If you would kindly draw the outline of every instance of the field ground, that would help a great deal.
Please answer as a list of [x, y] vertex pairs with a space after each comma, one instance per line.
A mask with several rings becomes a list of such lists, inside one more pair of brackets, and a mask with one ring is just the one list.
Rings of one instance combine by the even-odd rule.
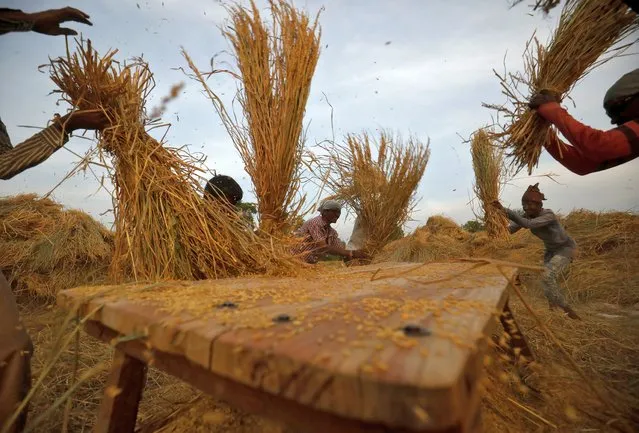
[[[483, 408], [483, 421], [486, 432], [565, 432], [630, 431], [639, 429], [639, 273], [635, 265], [639, 262], [639, 216], [624, 214], [599, 214], [583, 211], [570, 214], [564, 222], [580, 246], [580, 252], [565, 282], [568, 297], [583, 321], [574, 321], [555, 311], [551, 312], [540, 288], [538, 276], [522, 272], [522, 292], [535, 314], [530, 314], [517, 296], [511, 295], [511, 306], [537, 358], [538, 363], [525, 382], [539, 393], [523, 387], [511, 363], [501, 360], [499, 348], [494, 348], [486, 361], [487, 375]], [[73, 319], [64, 324], [67, 315], [52, 303], [23, 290], [18, 296], [22, 317], [34, 342], [33, 377], [37, 388], [30, 406], [30, 427], [37, 432], [88, 432], [93, 425], [111, 355], [111, 348], [79, 332], [75, 337]], [[202, 394], [186, 385], [151, 368], [138, 418], [138, 426], [141, 433], [195, 432], [292, 433], [291, 429], [272, 421], [239, 412]], [[417, 256], [438, 260], [470, 255], [537, 264], [541, 261], [541, 243], [525, 232], [521, 232], [505, 243], [492, 243], [480, 234], [471, 235], [442, 220], [398, 242], [393, 248], [414, 257], [416, 248], [425, 249]], [[539, 326], [537, 318], [549, 329], [587, 379], [580, 376], [573, 365]], [[60, 399], [78, 377], [91, 372], [96, 373], [80, 384], [70, 400]], [[59, 347], [61, 354], [54, 367], [37, 385], [51, 357]], [[60, 335], [65, 342], [56, 343]]]

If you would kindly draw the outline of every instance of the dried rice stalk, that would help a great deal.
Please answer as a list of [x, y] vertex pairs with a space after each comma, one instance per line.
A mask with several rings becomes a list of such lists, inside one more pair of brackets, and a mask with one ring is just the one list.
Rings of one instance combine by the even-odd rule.
[[[548, 14], [551, 10], [560, 4], [560, 0], [535, 0], [535, 3], [530, 5], [533, 11], [542, 10], [544, 14]], [[513, 7], [523, 2], [525, 0], [515, 0], [512, 4]]]
[[233, 25], [222, 33], [232, 45], [243, 85], [237, 97], [244, 113], [245, 124], [240, 124], [236, 118], [228, 114], [221, 101], [207, 85], [202, 76], [185, 52], [183, 54], [214, 105], [243, 160], [245, 169], [252, 179], [257, 199], [261, 230], [270, 234], [288, 232], [296, 218], [303, 203], [298, 198], [302, 157], [304, 146], [303, 119], [312, 79], [319, 56], [320, 32], [318, 21], [319, 13], [312, 22], [307, 14], [300, 12], [283, 0], [269, 0], [273, 20], [270, 28], [263, 22], [255, 3], [251, 0], [251, 9], [236, 5], [228, 8]]
[[483, 221], [489, 236], [492, 238], [509, 238], [508, 220], [504, 214], [493, 207], [491, 203], [499, 199], [504, 178], [503, 151], [495, 147], [491, 141], [486, 131], [480, 129], [473, 136], [471, 142], [471, 150], [473, 167], [475, 175], [475, 183], [473, 187], [474, 192], [480, 202], [483, 212]]
[[148, 134], [144, 110], [145, 101], [153, 85], [152, 75], [146, 64], [140, 60], [130, 65], [121, 65], [113, 59], [117, 51], [112, 51], [101, 57], [89, 44], [78, 43], [77, 52], [52, 62], [51, 76], [62, 92], [64, 99], [77, 108], [103, 110], [112, 122], [112, 126], [98, 134], [100, 151], [112, 157], [112, 180], [115, 187], [114, 206], [116, 231], [114, 256], [111, 268], [112, 277], [117, 280], [128, 274], [143, 280], [214, 278], [253, 272], [277, 273], [291, 268], [287, 259], [280, 259], [280, 252], [258, 240], [243, 224], [239, 217], [221, 204], [205, 202], [202, 197], [201, 178], [197, 176], [196, 162], [186, 151], [166, 147]]
[[[598, 66], [621, 54], [631, 43], [614, 49], [612, 47], [639, 28], [639, 17], [620, 0], [568, 0], [563, 9], [558, 26], [548, 46], [543, 47], [534, 36], [528, 44], [524, 54], [524, 73], [500, 75], [495, 72], [501, 82], [502, 92], [507, 97], [509, 106], [484, 105], [501, 113], [510, 122], [503, 126], [503, 131], [493, 137], [504, 137], [504, 145], [517, 172], [526, 166], [530, 175], [538, 162], [542, 147], [547, 143], [550, 130], [548, 122], [528, 108], [528, 100], [534, 94], [542, 90], [549, 90], [557, 93], [563, 101], [577, 82]], [[520, 92], [519, 85], [527, 86], [527, 94]]]
[[[426, 168], [430, 153], [428, 144], [424, 145], [417, 138], [411, 137], [405, 145], [399, 136], [394, 137], [388, 132], [381, 132], [379, 141], [372, 140], [367, 132], [360, 135], [348, 134], [344, 145], [335, 144], [325, 148], [328, 156], [321, 163], [320, 171], [334, 197], [347, 203], [361, 219], [363, 225], [367, 230], [365, 249], [373, 255], [389, 242], [401, 236], [401, 228], [408, 219], [413, 208], [415, 192]], [[373, 146], [377, 151], [377, 156], [373, 156]]]

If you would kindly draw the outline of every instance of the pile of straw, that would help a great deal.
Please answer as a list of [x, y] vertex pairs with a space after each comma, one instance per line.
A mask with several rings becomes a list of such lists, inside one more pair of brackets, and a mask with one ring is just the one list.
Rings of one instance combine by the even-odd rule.
[[115, 281], [121, 280], [123, 275], [131, 275], [137, 280], [216, 278], [247, 273], [278, 273], [288, 271], [296, 267], [293, 260], [266, 242], [260, 242], [253, 233], [246, 229], [240, 217], [221, 203], [210, 203], [202, 198], [203, 179], [199, 176], [196, 161], [183, 149], [169, 148], [152, 138], [147, 131], [149, 126], [144, 115], [145, 101], [153, 86], [153, 77], [147, 65], [140, 60], [130, 64], [121, 64], [114, 59], [116, 51], [111, 51], [102, 57], [88, 44], [79, 42], [76, 52], [51, 62], [51, 78], [59, 88], [64, 99], [75, 108], [89, 110], [102, 110], [112, 122], [112, 126], [99, 133], [98, 148], [102, 159], [112, 161], [111, 180], [115, 186], [114, 201], [115, 225], [115, 250], [110, 273]]
[[639, 303], [639, 275], [634, 264], [639, 263], [639, 215], [627, 212], [618, 212], [600, 213], [582, 210], [572, 212], [562, 221], [568, 231], [578, 243], [578, 255], [566, 280], [566, 286], [572, 301], [599, 301], [624, 305], [635, 305]]
[[419, 263], [432, 262], [455, 258], [465, 257], [469, 255], [471, 246], [470, 241], [471, 235], [463, 230], [453, 221], [443, 216], [430, 216], [425, 225], [415, 230], [415, 232], [403, 238], [389, 243], [375, 256], [373, 261], [377, 263], [393, 261], [400, 262], [415, 262]]
[[[524, 285], [521, 289], [536, 315], [570, 354], [575, 363], [588, 375], [589, 381], [610, 403], [606, 405], [596, 396], [516, 297], [511, 295], [510, 305], [536, 356], [539, 368], [533, 368], [526, 382], [539, 390], [540, 396], [523, 386], [511, 361], [497, 346], [484, 359], [489, 379], [485, 385], [482, 415], [484, 430], [493, 432], [564, 431], [623, 431], [623, 425], [638, 425], [636, 410], [639, 405], [637, 354], [639, 350], [639, 334], [631, 332], [636, 323], [636, 305], [639, 301], [639, 272], [635, 266], [639, 258], [639, 215], [627, 213], [598, 213], [587, 211], [575, 211], [562, 220], [581, 248], [567, 281], [569, 296], [573, 296], [580, 286], [590, 290], [573, 299], [575, 308], [585, 320], [579, 321], [568, 320], [559, 311], [548, 312], [547, 302], [534, 283], [540, 276], [523, 274]], [[55, 309], [28, 305], [20, 311], [35, 345], [35, 356], [33, 361], [35, 394], [31, 402], [29, 431], [50, 432], [87, 430], [95, 423], [95, 416], [106, 378], [111, 356], [111, 348], [84, 334], [78, 325]], [[141, 433], [191, 431], [205, 433], [215, 433], [227, 431], [284, 433], [286, 428], [228, 408], [200, 394], [194, 389], [151, 368], [137, 422]], [[498, 254], [498, 258], [524, 263], [540, 264], [542, 254], [542, 243], [527, 231], [522, 230], [515, 235], [511, 250], [502, 242], [483, 235], [484, 249], [470, 252], [479, 256]], [[432, 239], [445, 235], [448, 246], [460, 250], [456, 258], [469, 254], [465, 245], [473, 237], [446, 217], [433, 216], [419, 232], [429, 231]], [[35, 217], [23, 217], [30, 225], [12, 225], [14, 233], [26, 233], [46, 226]], [[78, 382], [69, 411], [65, 412], [64, 393]], [[44, 212], [56, 207], [47, 201], [41, 201]], [[582, 278], [581, 262], [593, 273]], [[90, 371], [98, 372], [85, 381], [77, 382]], [[60, 358], [52, 365], [51, 356], [60, 353]], [[76, 359], [76, 340], [79, 355]]]
[[0, 268], [14, 285], [16, 291], [23, 291], [45, 297], [54, 297], [59, 290], [85, 285], [105, 283], [108, 268], [113, 252], [113, 233], [85, 213], [75, 210], [64, 210], [61, 205], [48, 199], [40, 199], [31, 194], [0, 199]]
[[478, 130], [471, 139], [471, 149], [473, 169], [475, 174], [475, 182], [473, 190], [480, 203], [483, 213], [482, 220], [489, 237], [503, 239], [509, 237], [508, 220], [504, 214], [492, 206], [493, 202], [499, 199], [502, 186], [505, 179], [503, 160], [503, 151], [499, 150], [491, 141], [487, 133], [483, 130]]
[[260, 227], [263, 232], [273, 234], [290, 232], [291, 227], [304, 201], [299, 197], [302, 160], [305, 138], [303, 134], [303, 119], [313, 76], [320, 52], [320, 29], [318, 23], [319, 13], [313, 21], [305, 14], [283, 0], [268, 0], [273, 18], [270, 28], [263, 22], [256, 4], [251, 0], [251, 9], [236, 5], [228, 8], [232, 25], [222, 33], [231, 44], [240, 74], [241, 86], [238, 98], [246, 122], [242, 123], [228, 113], [218, 96], [208, 87], [202, 75], [185, 52], [186, 59], [214, 105], [243, 160], [245, 169], [252, 179], [257, 199]]
[[416, 189], [425, 171], [430, 153], [428, 144], [424, 145], [417, 138], [412, 137], [404, 144], [400, 136], [393, 137], [390, 133], [382, 131], [378, 141], [374, 141], [366, 131], [360, 135], [352, 134], [347, 135], [345, 144], [326, 147], [327, 154], [320, 169], [333, 197], [346, 203], [356, 213], [368, 233], [364, 249], [373, 255], [379, 251], [389, 242], [395, 239], [408, 219], [413, 208]]
[[[496, 348], [487, 364], [488, 380], [485, 386], [483, 406], [483, 421], [486, 431], [505, 432], [559, 431], [564, 432], [591, 431], [606, 431], [631, 432], [639, 423], [636, 410], [639, 405], [637, 354], [639, 350], [639, 334], [627, 331], [637, 325], [631, 311], [613, 306], [607, 307], [600, 304], [577, 304], [576, 307], [584, 321], [575, 321], [547, 309], [547, 302], [539, 292], [523, 287], [523, 293], [539, 318], [569, 353], [576, 364], [588, 377], [588, 383], [576, 372], [574, 367], [560, 352], [518, 300], [511, 298], [510, 304], [518, 323], [525, 332], [525, 336], [535, 355], [538, 364], [525, 383], [539, 390], [539, 395], [523, 385], [511, 360], [506, 360], [502, 351]], [[592, 390], [592, 385], [606, 401], [602, 401]]]
[[[495, 110], [506, 118], [507, 122], [503, 127], [503, 131], [494, 136], [501, 137], [517, 172], [527, 166], [529, 175], [537, 165], [543, 146], [549, 144], [549, 135], [554, 133], [544, 119], [528, 108], [527, 102], [531, 96], [543, 90], [547, 90], [558, 94], [561, 100], [565, 99], [575, 84], [595, 68], [623, 52], [631, 44], [613, 49], [614, 46], [639, 28], [639, 18], [622, 0], [568, 0], [563, 8], [559, 23], [548, 46], [544, 48], [534, 36], [527, 46], [524, 56], [524, 74], [509, 74], [502, 76], [496, 73], [500, 81], [502, 92], [507, 97], [509, 105], [484, 105]], [[520, 84], [527, 87], [526, 94], [519, 89]]]

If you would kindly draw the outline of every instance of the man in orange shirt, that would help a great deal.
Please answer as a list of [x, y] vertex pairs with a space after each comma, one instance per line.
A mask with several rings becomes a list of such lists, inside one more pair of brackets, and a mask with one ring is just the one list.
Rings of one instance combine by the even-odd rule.
[[558, 97], [550, 91], [543, 91], [532, 97], [529, 103], [530, 108], [536, 110], [538, 114], [555, 126], [569, 142], [569, 145], [562, 142], [552, 130], [546, 149], [557, 161], [574, 173], [584, 175], [614, 167], [639, 157], [639, 68], [622, 76], [606, 93], [603, 103], [606, 113], [618, 127], [607, 131], [598, 130], [583, 124], [572, 117], [559, 103]]

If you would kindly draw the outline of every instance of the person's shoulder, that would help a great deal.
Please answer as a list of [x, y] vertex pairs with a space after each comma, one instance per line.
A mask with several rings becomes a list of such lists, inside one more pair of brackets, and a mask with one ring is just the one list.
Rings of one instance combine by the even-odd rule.
[[314, 217], [307, 220], [300, 226], [300, 229], [308, 228], [308, 227], [317, 225], [318, 223], [318, 219], [322, 218], [321, 217], [321, 216], [317, 217]]
[[551, 209], [547, 209], [545, 208], [543, 209], [542, 210], [540, 216], [544, 216], [548, 218], [558, 219], [556, 214]]
[[322, 221], [322, 219], [321, 215], [317, 215], [319, 216], [316, 216], [307, 220], [305, 223], [314, 224], [316, 224]]

